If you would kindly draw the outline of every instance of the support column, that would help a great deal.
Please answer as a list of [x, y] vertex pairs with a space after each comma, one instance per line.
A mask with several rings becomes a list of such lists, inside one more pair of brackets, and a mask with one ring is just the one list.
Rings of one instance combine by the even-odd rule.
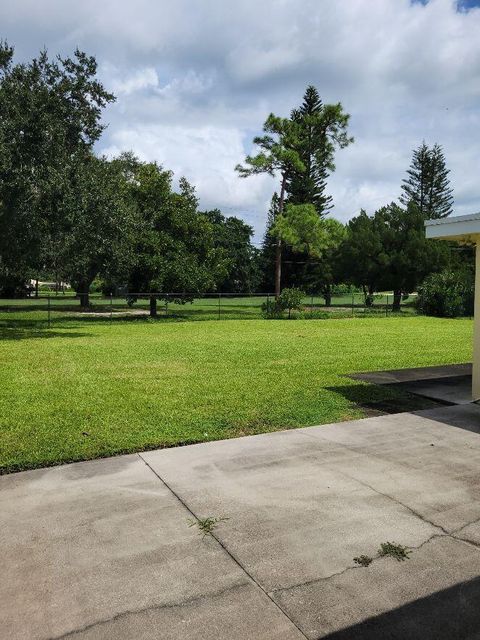
[[474, 318], [474, 334], [473, 357], [472, 395], [474, 401], [480, 401], [480, 237], [477, 237], [476, 252], [476, 264], [475, 287]]

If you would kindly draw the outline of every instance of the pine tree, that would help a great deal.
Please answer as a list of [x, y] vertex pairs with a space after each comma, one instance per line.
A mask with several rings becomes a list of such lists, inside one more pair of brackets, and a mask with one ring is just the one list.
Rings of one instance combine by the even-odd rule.
[[[299, 156], [300, 141], [299, 137], [300, 127], [290, 119], [278, 117], [271, 113], [263, 125], [264, 136], [255, 136], [253, 142], [260, 149], [256, 156], [247, 155], [245, 159], [245, 165], [237, 164], [236, 169], [241, 178], [264, 173], [274, 176], [279, 174], [280, 180], [280, 194], [278, 200], [278, 216], [282, 215], [284, 210], [287, 183], [291, 175], [296, 172], [303, 172], [305, 168]], [[279, 236], [276, 241], [275, 266], [275, 293], [276, 299], [281, 294], [282, 250], [282, 242]]]
[[424, 219], [442, 218], [452, 214], [453, 198], [448, 176], [449, 171], [446, 167], [445, 159], [442, 148], [438, 143], [431, 148], [424, 142], [413, 153], [412, 162], [401, 187], [403, 192], [399, 201], [405, 206], [412, 202], [416, 205]]
[[430, 189], [428, 195], [428, 214], [430, 219], [435, 218], [442, 218], [446, 217], [452, 213], [453, 203], [453, 191], [450, 187], [450, 182], [448, 176], [450, 170], [446, 168], [446, 163], [442, 148], [439, 144], [435, 144], [432, 149], [430, 158], [431, 166], [431, 178]]
[[[260, 149], [256, 156], [246, 156], [245, 165], [237, 165], [236, 169], [241, 178], [266, 173], [280, 178], [280, 189], [278, 201], [278, 216], [283, 215], [286, 204], [313, 204], [320, 216], [324, 215], [330, 203], [329, 197], [324, 194], [327, 174], [335, 169], [334, 156], [336, 149], [345, 147], [353, 141], [347, 134], [349, 115], [344, 112], [341, 103], [322, 105], [315, 87], [308, 87], [301, 108], [293, 111], [290, 118], [279, 118], [271, 114], [264, 123], [264, 135], [255, 137], [253, 142]], [[282, 271], [282, 240], [278, 236], [276, 245], [275, 264], [275, 296], [280, 295]], [[309, 163], [309, 177], [305, 180], [301, 180], [306, 171], [305, 161]]]
[[316, 88], [312, 86], [308, 86], [304, 95], [303, 102], [299, 108], [292, 111], [291, 120], [302, 124], [302, 146], [300, 155], [306, 168], [304, 173], [295, 173], [289, 181], [287, 189], [289, 194], [289, 201], [294, 204], [312, 203], [320, 216], [325, 215], [333, 206], [332, 197], [325, 193], [328, 174], [325, 164], [320, 154], [314, 152], [319, 145], [324, 146], [325, 135], [318, 121], [324, 107]]
[[333, 105], [323, 104], [316, 88], [310, 85], [306, 89], [301, 106], [291, 112], [291, 120], [299, 125], [299, 142], [298, 153], [305, 167], [305, 172], [292, 172], [287, 185], [288, 201], [293, 204], [313, 204], [320, 216], [326, 215], [333, 205], [331, 196], [326, 193], [327, 180], [330, 173], [335, 170], [334, 159], [335, 147], [343, 148], [353, 141], [346, 133], [349, 117], [343, 110], [340, 104]]

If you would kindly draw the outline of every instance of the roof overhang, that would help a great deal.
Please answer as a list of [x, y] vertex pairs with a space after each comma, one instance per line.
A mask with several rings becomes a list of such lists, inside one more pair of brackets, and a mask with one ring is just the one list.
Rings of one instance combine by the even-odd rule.
[[427, 238], [449, 240], [465, 244], [475, 244], [480, 241], [480, 213], [441, 219], [427, 220], [425, 223]]

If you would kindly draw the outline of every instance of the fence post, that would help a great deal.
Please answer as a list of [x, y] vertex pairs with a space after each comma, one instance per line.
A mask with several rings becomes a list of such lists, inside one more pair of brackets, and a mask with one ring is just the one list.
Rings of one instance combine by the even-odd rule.
[[218, 296], [218, 320], [220, 320], [221, 310], [221, 294], [219, 291]]
[[388, 303], [389, 297], [387, 293], [386, 299], [385, 314], [386, 318], [388, 315]]
[[113, 315], [113, 294], [111, 291], [110, 296], [110, 323], [112, 323]]
[[352, 313], [352, 318], [354, 315], [354, 293], [352, 290], [352, 303], [351, 307]]
[[314, 296], [312, 293], [311, 298], [311, 316], [313, 316], [313, 304]]
[[48, 296], [48, 327], [50, 330], [51, 324], [51, 308], [50, 293]]
[[168, 303], [169, 295], [167, 292], [165, 299], [165, 317], [169, 316], [168, 315]]

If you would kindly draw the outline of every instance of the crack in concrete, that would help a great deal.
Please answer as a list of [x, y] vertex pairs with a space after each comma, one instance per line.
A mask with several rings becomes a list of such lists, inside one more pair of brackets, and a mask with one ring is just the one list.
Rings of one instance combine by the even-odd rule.
[[[348, 565], [345, 569], [320, 578], [313, 579], [300, 583], [291, 586], [275, 589], [270, 592], [272, 594], [287, 591], [317, 583], [331, 580], [331, 579], [342, 575], [353, 570], [360, 570], [366, 568], [358, 565]], [[418, 550], [431, 541], [436, 538], [445, 538], [451, 536], [441, 533], [435, 533], [420, 544], [416, 546], [408, 546], [407, 548], [411, 550]], [[372, 563], [384, 557], [379, 554], [372, 557]]]
[[[288, 619], [298, 632], [307, 640], [308, 638], [301, 629], [294, 621], [280, 606], [246, 568], [216, 535], [212, 531], [209, 535], [213, 538], [224, 551], [246, 575], [252, 583], [260, 589], [284, 617]], [[138, 452], [138, 456], [144, 463], [191, 515], [198, 521], [199, 517], [185, 501], [173, 489], [149, 463]]]
[[423, 522], [437, 529], [447, 536], [451, 536], [451, 533], [441, 525], [436, 524], [411, 507], [395, 497], [381, 491], [377, 489], [365, 481], [359, 479], [349, 474], [337, 470], [338, 473], [368, 488], [379, 495], [388, 499], [407, 510], [408, 511]]
[[480, 543], [478, 543], [468, 538], [466, 538], [452, 534], [450, 537], [455, 540], [460, 541], [472, 546], [477, 549], [480, 550]]
[[212, 593], [206, 593], [199, 596], [195, 596], [178, 602], [169, 602], [160, 604], [156, 604], [142, 608], [123, 611], [113, 615], [113, 616], [90, 623], [84, 626], [67, 632], [59, 636], [53, 636], [48, 640], [62, 640], [84, 632], [96, 627], [110, 623], [132, 615], [139, 615], [151, 611], [176, 608], [187, 606], [205, 600], [218, 598], [227, 593], [246, 586], [250, 586], [249, 582], [245, 581]]
[[466, 524], [461, 526], [461, 527], [456, 529], [451, 532], [452, 536], [453, 534], [457, 534], [460, 532], [464, 529], [470, 526], [475, 524], [480, 523], [480, 518], [476, 518], [476, 519]]
[[[380, 495], [407, 509], [413, 515], [417, 517], [425, 523], [440, 530], [446, 535], [451, 537], [461, 531], [465, 528], [480, 521], [480, 517], [464, 525], [457, 529], [450, 531], [441, 525], [435, 523], [419, 512], [412, 507], [393, 496], [383, 492], [368, 483], [367, 482], [347, 473], [334, 469], [335, 472], [368, 488]], [[350, 447], [343, 443], [338, 443], [328, 438], [321, 436], [312, 436], [303, 432], [300, 432], [310, 438], [323, 440], [326, 442], [337, 444], [339, 448], [344, 448], [355, 453], [366, 455], [361, 451], [354, 447]], [[330, 463], [328, 468], [332, 468]], [[464, 539], [459, 537], [456, 539]]]

